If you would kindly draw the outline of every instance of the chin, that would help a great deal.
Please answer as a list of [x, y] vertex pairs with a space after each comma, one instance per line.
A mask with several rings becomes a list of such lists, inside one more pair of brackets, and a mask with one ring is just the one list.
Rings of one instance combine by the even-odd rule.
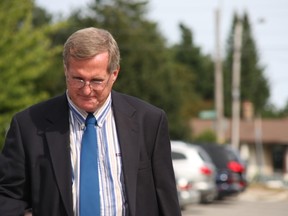
[[94, 105], [96, 104], [86, 104], [82, 103], [79, 105], [79, 109], [80, 108], [86, 111], [87, 112], [96, 112], [94, 111], [98, 108]]

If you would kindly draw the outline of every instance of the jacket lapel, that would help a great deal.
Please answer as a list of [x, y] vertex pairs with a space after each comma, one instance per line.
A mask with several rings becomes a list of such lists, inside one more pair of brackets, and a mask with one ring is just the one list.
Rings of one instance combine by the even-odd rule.
[[136, 203], [136, 189], [137, 177], [139, 158], [138, 132], [138, 127], [137, 122], [133, 119], [136, 112], [135, 108], [128, 103], [124, 100], [120, 100], [122, 96], [119, 93], [112, 91], [112, 104], [115, 120], [119, 142], [120, 147], [121, 149], [123, 170], [124, 176], [125, 185], [126, 193], [129, 205], [130, 215], [135, 215]]
[[46, 118], [50, 124], [46, 131], [46, 136], [51, 158], [53, 169], [55, 173], [56, 179], [60, 192], [64, 205], [68, 215], [73, 215], [72, 192], [71, 162], [70, 155], [69, 129], [69, 117], [68, 106], [66, 96], [63, 96], [59, 102], [54, 104], [54, 107], [51, 107], [51, 115]]

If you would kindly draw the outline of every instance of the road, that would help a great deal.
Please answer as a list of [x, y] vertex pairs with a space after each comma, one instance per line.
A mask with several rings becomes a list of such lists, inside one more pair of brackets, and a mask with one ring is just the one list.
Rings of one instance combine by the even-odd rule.
[[197, 204], [189, 206], [184, 210], [182, 212], [182, 216], [288, 216], [288, 190], [271, 189], [255, 188], [251, 188], [236, 197], [231, 197], [220, 201], [216, 201], [211, 204]]

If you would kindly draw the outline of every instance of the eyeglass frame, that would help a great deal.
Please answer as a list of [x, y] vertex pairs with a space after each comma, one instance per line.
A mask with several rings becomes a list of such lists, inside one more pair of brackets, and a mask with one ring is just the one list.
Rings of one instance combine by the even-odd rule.
[[[81, 89], [88, 85], [90, 89], [95, 90], [100, 90], [104, 88], [108, 83], [112, 75], [112, 73], [111, 72], [107, 80], [108, 81], [102, 80], [94, 80], [86, 81], [78, 77], [73, 77], [70, 79], [68, 74], [65, 75], [66, 79], [68, 82], [70, 81], [71, 86], [77, 88], [77, 89]], [[72, 83], [71, 82], [71, 81], [75, 83], [74, 84]], [[77, 86], [78, 84], [79, 86], [79, 87]], [[101, 88], [101, 89], [99, 88], [100, 86]]]

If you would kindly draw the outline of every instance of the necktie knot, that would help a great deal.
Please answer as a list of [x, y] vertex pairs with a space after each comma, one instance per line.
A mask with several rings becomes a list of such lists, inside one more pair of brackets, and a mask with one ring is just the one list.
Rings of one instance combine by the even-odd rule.
[[87, 124], [92, 125], [90, 124], [95, 125], [96, 125], [96, 121], [97, 123], [96, 119], [92, 113], [89, 113], [85, 121], [85, 125], [89, 125]]

